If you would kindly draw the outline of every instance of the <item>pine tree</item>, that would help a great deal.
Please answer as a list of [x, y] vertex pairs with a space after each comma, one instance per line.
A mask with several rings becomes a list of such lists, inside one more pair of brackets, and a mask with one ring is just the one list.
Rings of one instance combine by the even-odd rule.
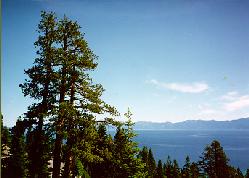
[[214, 140], [211, 144], [211, 145], [206, 147], [203, 153], [203, 157], [200, 158], [203, 159], [199, 162], [200, 166], [200, 167], [204, 173], [205, 173], [211, 178], [220, 178], [229, 177], [229, 170], [228, 161], [229, 161], [223, 149], [218, 141]]
[[[51, 138], [52, 138], [46, 130], [42, 130], [40, 133], [37, 128], [38, 127], [33, 127], [31, 126], [27, 132], [26, 137], [26, 144], [28, 155], [29, 163], [28, 167], [30, 175], [30, 177], [49, 177], [51, 171], [50, 171], [48, 166], [49, 164], [49, 160], [51, 159], [51, 155], [50, 153], [52, 144], [51, 143]], [[36, 156], [41, 152], [45, 154], [43, 155], [40, 157]], [[39, 144], [39, 140], [37, 140], [37, 138], [41, 139]]]
[[46, 132], [44, 128], [44, 123], [45, 119], [49, 117], [56, 101], [56, 90], [57, 76], [54, 67], [55, 67], [56, 51], [54, 47], [56, 40], [56, 18], [54, 13], [41, 12], [41, 20], [38, 26], [38, 33], [40, 34], [37, 41], [35, 42], [35, 46], [38, 48], [37, 53], [37, 58], [35, 59], [34, 66], [27, 70], [25, 70], [25, 73], [28, 77], [23, 84], [20, 84], [24, 96], [29, 96], [38, 102], [33, 104], [28, 108], [26, 115], [30, 122], [30, 127], [28, 135], [29, 137], [28, 142], [28, 146], [30, 163], [29, 168], [31, 177], [48, 177], [49, 172], [47, 168], [48, 166], [48, 161], [51, 159], [49, 153], [50, 152], [48, 142], [49, 139]]
[[156, 172], [155, 173], [156, 169], [156, 163], [154, 158], [153, 153], [150, 147], [148, 154], [148, 165], [147, 163], [148, 167], [148, 175], [152, 178], [153, 178]]
[[[87, 42], [84, 38], [84, 34], [80, 31], [80, 27], [77, 23], [70, 20], [66, 17], [65, 17], [59, 21], [57, 33], [58, 37], [58, 44], [60, 44], [57, 64], [59, 69], [58, 73], [59, 81], [58, 93], [59, 95], [58, 107], [55, 111], [55, 116], [53, 122], [54, 130], [56, 131], [56, 135], [54, 152], [53, 177], [58, 177], [60, 173], [59, 171], [62, 159], [62, 147], [64, 148], [63, 153], [65, 163], [63, 177], [70, 177], [74, 168], [74, 161], [80, 156], [84, 157], [87, 159], [99, 159], [97, 155], [93, 155], [93, 145], [85, 145], [85, 147], [80, 146], [82, 142], [88, 143], [94, 143], [94, 140], [97, 139], [96, 120], [96, 115], [105, 114], [109, 114], [112, 116], [118, 115], [116, 109], [107, 104], [100, 98], [104, 90], [101, 84], [93, 84], [92, 80], [87, 72], [93, 70], [97, 67], [96, 57], [88, 46]], [[62, 139], [66, 139], [66, 145], [62, 144]], [[80, 149], [82, 155], [77, 155]], [[110, 119], [105, 121], [109, 124]], [[87, 162], [88, 160], [83, 161]]]
[[145, 163], [147, 166], [148, 162], [148, 148], [145, 146], [143, 146], [142, 150], [139, 151], [138, 158], [140, 158], [144, 164]]
[[4, 177], [9, 177], [9, 173], [7, 169], [8, 169], [9, 164], [10, 152], [11, 142], [10, 129], [5, 126], [3, 126], [3, 116], [1, 115], [0, 114], [1, 118], [1, 176]]
[[9, 177], [16, 178], [25, 178], [29, 176], [28, 171], [27, 166], [28, 168], [28, 162], [26, 149], [25, 144], [25, 136], [24, 138], [25, 127], [24, 123], [22, 120], [18, 119], [15, 126], [12, 128], [11, 132], [12, 136], [10, 154], [11, 152], [11, 154], [8, 167]]
[[173, 172], [172, 174], [173, 167], [172, 160], [171, 162], [170, 156], [168, 156], [164, 167], [165, 171], [165, 174], [167, 178], [173, 178]]
[[192, 162], [190, 166], [190, 170], [191, 178], [199, 178], [200, 174], [198, 166], [195, 162]]
[[[38, 48], [36, 60], [33, 67], [24, 72], [29, 77], [20, 86], [25, 96], [29, 96], [37, 101], [30, 106], [26, 115], [31, 123], [28, 134], [28, 143], [30, 163], [30, 170], [31, 176], [47, 177], [47, 172], [48, 160], [51, 159], [50, 152], [50, 145], [46, 143], [49, 140], [47, 127], [43, 123], [49, 120], [49, 129], [55, 137], [53, 156], [53, 177], [58, 178], [61, 173], [61, 163], [65, 161], [63, 176], [68, 177], [72, 176], [75, 165], [76, 159], [86, 159], [82, 162], [90, 162], [99, 157], [93, 154], [93, 145], [97, 136], [96, 123], [96, 115], [101, 114], [108, 113], [112, 116], [118, 115], [116, 109], [105, 103], [100, 98], [104, 90], [100, 84], [93, 84], [92, 80], [87, 72], [95, 69], [97, 65], [96, 61], [97, 57], [92, 52], [84, 38], [84, 34], [80, 30], [80, 26], [66, 17], [58, 21], [54, 13], [41, 12], [41, 20], [38, 26], [38, 31], [40, 35], [35, 43]], [[110, 116], [106, 121], [107, 124], [115, 124], [117, 123]], [[65, 144], [61, 141], [65, 140]]]
[[191, 165], [189, 156], [187, 156], [185, 162], [185, 163], [182, 170], [182, 178], [190, 178], [191, 177], [190, 168]]
[[167, 176], [166, 175], [166, 163], [163, 163], [163, 175]]
[[176, 160], [174, 158], [173, 163], [172, 170], [172, 174], [174, 178], [179, 178], [180, 176], [180, 169], [178, 164]]
[[246, 173], [245, 178], [249, 178], [249, 169], [247, 169]]
[[111, 148], [113, 141], [112, 137], [109, 135], [107, 135], [106, 127], [105, 124], [101, 123], [100, 124], [98, 127], [98, 137], [96, 140], [96, 142], [94, 150], [94, 154], [98, 156], [99, 156], [99, 161], [96, 161], [91, 164], [91, 177], [94, 178], [104, 178], [109, 177], [112, 175], [110, 170], [112, 170], [112, 166], [111, 168], [113, 157], [112, 148]]
[[114, 161], [113, 170], [114, 174], [113, 177], [127, 178], [128, 177], [145, 177], [147, 173], [142, 162], [142, 160], [137, 157], [138, 155], [139, 150], [137, 146], [137, 143], [133, 141], [133, 139], [136, 135], [133, 130], [133, 126], [134, 124], [131, 120], [131, 113], [128, 109], [128, 111], [125, 115], [125, 117], [129, 119], [128, 120], [123, 126], [118, 127], [116, 133], [114, 137]]
[[8, 146], [9, 148], [11, 140], [10, 132], [9, 128], [3, 125], [3, 117], [1, 114], [1, 139], [2, 153], [1, 151], [2, 155], [2, 156], [6, 156], [2, 154], [6, 154], [3, 152], [4, 147]]
[[137, 156], [142, 162], [144, 165], [144, 171], [148, 173], [147, 177], [150, 177], [149, 173], [150, 169], [149, 164], [149, 149], [145, 146], [143, 146], [142, 150], [140, 150]]
[[199, 170], [198, 165], [194, 162], [191, 163], [190, 160], [189, 156], [187, 156], [185, 162], [185, 163], [182, 169], [181, 174], [182, 178], [198, 178], [200, 174], [199, 175]]
[[157, 165], [155, 178], [164, 178], [163, 171], [163, 167], [162, 162], [163, 161], [159, 160]]

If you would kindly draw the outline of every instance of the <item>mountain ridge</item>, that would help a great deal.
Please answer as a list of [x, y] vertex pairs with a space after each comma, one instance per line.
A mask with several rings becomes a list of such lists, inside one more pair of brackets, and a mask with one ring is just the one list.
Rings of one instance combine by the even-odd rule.
[[249, 131], [249, 117], [247, 118], [242, 118], [234, 120], [226, 121], [206, 120], [188, 120], [174, 123], [170, 122], [161, 122], [145, 121], [141, 121], [135, 122], [134, 127], [135, 130], [202, 130], [200, 129], [209, 130], [234, 130], [232, 129], [241, 130], [248, 129]]

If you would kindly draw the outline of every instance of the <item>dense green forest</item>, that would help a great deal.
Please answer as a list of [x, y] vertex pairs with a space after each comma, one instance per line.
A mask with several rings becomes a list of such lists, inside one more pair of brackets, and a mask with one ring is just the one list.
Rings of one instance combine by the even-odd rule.
[[[8, 128], [3, 125], [3, 116], [1, 116], [2, 123], [1, 128], [1, 175], [5, 178], [43, 178], [50, 177], [57, 178], [61, 177], [66, 178], [72, 177], [97, 178], [196, 178], [200, 177], [221, 178], [249, 178], [249, 168], [244, 176], [239, 168], [235, 168], [229, 164], [229, 160], [219, 142], [215, 140], [204, 149], [199, 161], [193, 163], [188, 156], [183, 167], [179, 167], [177, 160], [173, 160], [169, 157], [155, 162], [152, 149], [145, 147], [139, 150], [138, 145], [133, 139], [136, 135], [133, 129], [132, 114], [129, 109], [124, 115], [126, 122], [121, 122], [114, 119], [121, 114], [114, 107], [102, 100], [101, 96], [104, 90], [101, 84], [95, 84], [90, 75], [97, 66], [97, 57], [89, 47], [78, 24], [65, 16], [59, 20], [53, 12], [42, 12], [40, 22], [37, 30], [39, 34], [38, 39], [34, 44], [37, 49], [37, 56], [32, 67], [24, 71], [27, 77], [20, 87], [24, 96], [32, 98], [34, 102], [28, 109], [23, 118], [19, 118], [14, 127]], [[115, 128], [116, 132], [113, 136], [106, 130], [108, 126]]]

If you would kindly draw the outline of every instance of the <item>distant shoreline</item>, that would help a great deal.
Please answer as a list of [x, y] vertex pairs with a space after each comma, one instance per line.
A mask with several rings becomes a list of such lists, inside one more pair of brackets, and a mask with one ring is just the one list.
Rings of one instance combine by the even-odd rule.
[[174, 123], [168, 122], [160, 123], [148, 121], [141, 121], [135, 122], [134, 129], [135, 130], [249, 130], [249, 118], [243, 118], [239, 119], [230, 121], [218, 121], [212, 120], [208, 121], [200, 120], [188, 120], [180, 122]]

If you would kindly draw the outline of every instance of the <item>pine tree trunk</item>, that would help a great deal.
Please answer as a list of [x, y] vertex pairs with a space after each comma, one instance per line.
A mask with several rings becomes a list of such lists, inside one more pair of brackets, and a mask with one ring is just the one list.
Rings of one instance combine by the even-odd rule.
[[62, 140], [62, 136], [59, 134], [56, 135], [55, 146], [54, 151], [53, 166], [53, 171], [52, 178], [59, 178], [60, 176], [61, 159], [61, 150]]
[[[47, 113], [48, 111], [48, 106], [49, 88], [49, 84], [51, 80], [51, 70], [52, 72], [51, 63], [49, 58], [47, 55], [46, 64], [46, 72], [47, 70], [45, 86], [44, 87], [43, 98], [40, 110], [41, 115], [39, 116], [38, 127], [38, 139], [37, 137], [38, 143], [38, 156], [37, 154], [39, 161], [38, 166], [38, 178], [43, 178], [46, 173], [43, 169], [43, 168], [48, 165], [43, 165], [46, 164], [46, 160], [44, 160], [45, 155], [43, 154], [47, 154], [44, 149], [44, 146], [47, 144], [44, 138], [45, 137], [45, 133], [43, 129], [44, 122], [44, 118], [43, 114]], [[48, 45], [48, 54], [52, 45], [50, 41], [47, 45]], [[46, 30], [46, 36], [48, 32]]]
[[[56, 128], [57, 126], [56, 132], [56, 136], [54, 150], [53, 156], [54, 154], [53, 161], [53, 173], [52, 178], [59, 178], [60, 176], [61, 158], [62, 147], [62, 143], [63, 137], [61, 131], [61, 127], [63, 126], [64, 120], [63, 116], [59, 114], [58, 123], [56, 123]], [[60, 99], [60, 103], [64, 102], [65, 92], [65, 87], [63, 86], [61, 90]], [[62, 81], [64, 84], [65, 86], [65, 81], [66, 80]], [[60, 111], [59, 111], [60, 113], [62, 112]]]
[[64, 169], [63, 178], [70, 178], [71, 174], [72, 176], [73, 159], [72, 148], [71, 143], [68, 143], [72, 141], [70, 141], [67, 143], [69, 147], [66, 154], [65, 168]]
[[[59, 178], [60, 176], [61, 158], [62, 147], [62, 143], [63, 137], [61, 131], [61, 127], [63, 126], [64, 122], [64, 118], [61, 114], [60, 115], [61, 111], [59, 111], [58, 123], [56, 123], [56, 136], [54, 152], [53, 165], [53, 171], [52, 178]], [[62, 70], [62, 78], [61, 83], [60, 94], [59, 105], [64, 102], [65, 95], [66, 91], [66, 65], [64, 62]], [[66, 54], [67, 48], [67, 36], [64, 36], [64, 45], [63, 49]]]
[[[73, 125], [69, 125], [68, 128], [68, 132], [69, 134], [67, 144], [68, 148], [66, 154], [66, 158], [65, 165], [64, 174], [63, 178], [70, 178], [71, 174], [72, 176], [73, 168], [73, 155], [72, 151], [73, 143], [73, 137], [70, 133], [70, 132], [73, 128]], [[71, 87], [70, 94], [70, 103], [73, 107], [74, 100], [75, 88], [75, 76], [74, 71], [75, 73], [75, 67], [73, 66], [72, 78], [70, 83]], [[72, 118], [74, 117], [73, 115]]]
[[[47, 144], [44, 139], [45, 133], [43, 129], [44, 121], [44, 119], [43, 114], [47, 112], [48, 110], [48, 102], [47, 104], [48, 99], [48, 95], [49, 91], [48, 91], [50, 79], [51, 71], [51, 63], [49, 62], [47, 62], [47, 66], [46, 70], [47, 70], [46, 78], [46, 82], [44, 85], [43, 97], [41, 107], [40, 105], [39, 111], [40, 115], [38, 116], [38, 120], [37, 131], [35, 140], [37, 141], [36, 148], [36, 154], [37, 162], [34, 162], [34, 168], [33, 173], [34, 173], [33, 177], [43, 178], [45, 172], [43, 172], [43, 167], [46, 166], [46, 161], [43, 160], [44, 156], [44, 154], [48, 154], [44, 152], [44, 148], [45, 144]], [[32, 170], [31, 173], [32, 175]]]

